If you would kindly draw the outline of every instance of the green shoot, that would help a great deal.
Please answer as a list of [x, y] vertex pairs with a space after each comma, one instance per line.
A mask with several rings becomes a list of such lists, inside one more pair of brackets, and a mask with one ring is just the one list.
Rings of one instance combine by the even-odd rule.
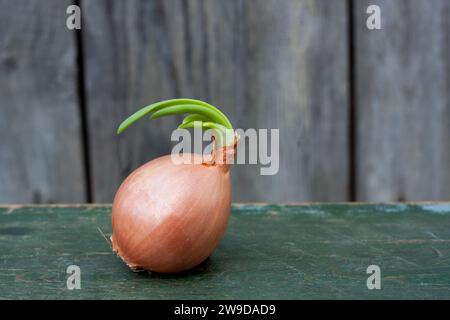
[[217, 108], [203, 101], [192, 99], [173, 99], [163, 101], [144, 107], [133, 114], [121, 123], [116, 134], [120, 134], [132, 124], [149, 114], [151, 119], [155, 119], [166, 116], [178, 114], [189, 114], [183, 121], [178, 128], [183, 129], [198, 127], [214, 130], [214, 137], [218, 146], [220, 147], [234, 142], [234, 134], [232, 126], [227, 117]]

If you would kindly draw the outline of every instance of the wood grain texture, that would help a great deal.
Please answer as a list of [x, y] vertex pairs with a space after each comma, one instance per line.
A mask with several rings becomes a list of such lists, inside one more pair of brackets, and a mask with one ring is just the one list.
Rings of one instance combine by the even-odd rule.
[[137, 166], [157, 156], [171, 152], [170, 135], [176, 124], [176, 118], [136, 124], [119, 139], [113, 134], [120, 121], [140, 107], [158, 100], [177, 97], [191, 97], [205, 100], [219, 107], [228, 115], [236, 128], [280, 128], [280, 172], [274, 176], [260, 176], [258, 166], [237, 166], [234, 170], [234, 200], [239, 201], [256, 201], [343, 200], [348, 198], [348, 154], [347, 128], [348, 124], [347, 63], [347, 1], [288, 1], [260, 0], [257, 5], [248, 1], [134, 1], [83, 1], [83, 39], [86, 70], [87, 105], [89, 113], [89, 129], [94, 201], [110, 202], [120, 182]]
[[75, 34], [66, 28], [66, 8], [72, 2], [55, 0], [42, 2], [18, 0], [20, 1], [0, 1], [0, 127], [2, 131], [0, 135], [0, 203], [58, 202], [76, 202], [85, 201], [85, 185], [82, 158], [82, 149], [77, 89], [77, 76]]
[[[450, 198], [450, 83], [449, 79], [450, 69], [449, 58], [450, 43], [449, 39], [450, 29], [450, 2], [443, 0], [419, 1], [405, 1], [355, 1], [356, 68], [357, 142], [357, 199], [362, 200], [442, 200]], [[381, 7], [382, 30], [371, 31], [366, 28], [366, 9], [369, 4], [377, 4]]]
[[134, 169], [153, 158], [170, 152], [170, 134], [178, 124], [173, 117], [162, 121], [154, 121], [150, 124], [145, 121], [136, 124], [123, 135], [118, 138], [115, 133], [120, 122], [139, 108], [159, 100], [175, 97], [180, 95], [176, 80], [177, 74], [173, 57], [173, 44], [176, 40], [165, 32], [173, 23], [164, 10], [165, 1], [82, 1], [83, 21], [83, 46], [84, 50], [86, 95], [87, 100], [90, 153], [90, 161], [92, 176], [92, 189], [94, 202], [110, 202], [121, 181]]
[[[132, 272], [112, 251], [99, 230], [107, 235], [111, 233], [110, 206], [36, 207], [0, 207], [0, 240], [3, 246], [0, 255], [0, 299], [21, 299], [448, 299], [450, 292], [450, 203], [430, 203], [426, 204], [387, 204], [371, 205], [323, 204], [295, 206], [234, 205], [228, 231], [222, 243], [210, 259], [190, 272], [182, 275], [164, 275]], [[381, 270], [381, 290], [367, 290], [367, 266], [377, 264]], [[66, 268], [74, 264], [81, 268], [81, 290], [68, 290]]]

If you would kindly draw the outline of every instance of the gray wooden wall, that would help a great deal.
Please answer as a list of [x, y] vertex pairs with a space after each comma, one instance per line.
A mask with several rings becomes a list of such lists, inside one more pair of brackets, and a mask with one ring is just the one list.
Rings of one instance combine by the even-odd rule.
[[[177, 97], [192, 97], [205, 100], [221, 108], [237, 128], [280, 128], [280, 172], [274, 176], [260, 176], [258, 166], [236, 166], [233, 170], [234, 201], [293, 202], [297, 201], [400, 200], [450, 200], [450, 2], [445, 0], [373, 0], [369, 1], [245, 0], [81, 0], [82, 32], [70, 31], [65, 27], [67, 6], [73, 1], [51, 0], [38, 1], [16, 0], [0, 0], [0, 203], [58, 202], [110, 202], [121, 181], [138, 165], [171, 151], [170, 134], [180, 118], [170, 118], [138, 123], [120, 137], [115, 136], [117, 125], [128, 115], [140, 107], [159, 100]], [[370, 3], [381, 6], [382, 30], [371, 31], [366, 28], [366, 9]]]

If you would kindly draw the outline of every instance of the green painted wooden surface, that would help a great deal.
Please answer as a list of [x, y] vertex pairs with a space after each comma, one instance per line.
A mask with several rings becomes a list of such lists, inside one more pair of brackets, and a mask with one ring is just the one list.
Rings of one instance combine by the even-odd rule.
[[[318, 298], [335, 299], [352, 298], [356, 299], [411, 298], [425, 299], [450, 298], [450, 203], [431, 204], [412, 204], [366, 205], [362, 204], [284, 205], [234, 205], [229, 227], [223, 242], [210, 259], [193, 271], [182, 275], [163, 275], [131, 272], [113, 253], [98, 228], [106, 234], [111, 232], [109, 206], [36, 207], [0, 207], [0, 298], [73, 299], [116, 299], [120, 298], [177, 299], [289, 299]], [[66, 289], [66, 268], [73, 264], [81, 267], [81, 290]], [[368, 290], [366, 268], [373, 263], [381, 268], [381, 290]]]

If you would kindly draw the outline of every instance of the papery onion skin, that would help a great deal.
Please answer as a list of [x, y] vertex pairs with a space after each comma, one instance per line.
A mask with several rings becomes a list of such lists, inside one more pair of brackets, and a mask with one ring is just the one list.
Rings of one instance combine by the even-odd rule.
[[[174, 164], [169, 154], [149, 162], [138, 168], [127, 177], [118, 190], [113, 202], [112, 215], [112, 223], [113, 233], [111, 237], [113, 249], [131, 268], [142, 269], [163, 273], [172, 273], [184, 271], [193, 268], [210, 256], [224, 235], [227, 226], [231, 208], [231, 184], [229, 164]], [[189, 154], [200, 162], [199, 155]]]

